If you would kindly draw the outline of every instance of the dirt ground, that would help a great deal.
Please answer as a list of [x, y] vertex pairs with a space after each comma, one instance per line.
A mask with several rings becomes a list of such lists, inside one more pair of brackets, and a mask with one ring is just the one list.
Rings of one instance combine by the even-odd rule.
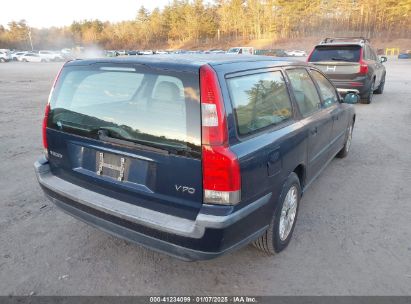
[[182, 295], [370, 295], [411, 295], [411, 61], [391, 59], [387, 64], [387, 76], [386, 89], [383, 95], [376, 95], [372, 105], [356, 105], [357, 117], [351, 153], [346, 159], [334, 159], [304, 196], [293, 239], [285, 252], [269, 258], [250, 245], [232, 254], [210, 261], [186, 263], [110, 236], [61, 212], [46, 199], [37, 183], [32, 164], [42, 152], [41, 141], [41, 121], [50, 86], [61, 63], [0, 63], [0, 295], [151, 295], [155, 294]]

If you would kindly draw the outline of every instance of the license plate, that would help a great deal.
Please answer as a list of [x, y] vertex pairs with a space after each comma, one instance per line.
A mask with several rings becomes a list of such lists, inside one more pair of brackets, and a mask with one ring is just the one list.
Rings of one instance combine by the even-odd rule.
[[99, 152], [98, 155], [98, 167], [97, 172], [96, 170], [97, 175], [105, 176], [109, 176], [115, 178], [119, 181], [123, 181], [124, 179], [125, 165], [126, 160], [124, 157], [120, 157], [113, 155], [106, 155], [106, 158], [103, 152]]

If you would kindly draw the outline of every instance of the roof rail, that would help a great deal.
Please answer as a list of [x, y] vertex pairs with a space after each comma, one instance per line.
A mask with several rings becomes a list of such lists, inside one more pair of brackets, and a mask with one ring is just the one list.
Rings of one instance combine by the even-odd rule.
[[324, 39], [319, 43], [323, 44], [337, 42], [345, 41], [348, 42], [359, 42], [361, 43], [370, 42], [370, 39], [363, 37], [328, 37]]

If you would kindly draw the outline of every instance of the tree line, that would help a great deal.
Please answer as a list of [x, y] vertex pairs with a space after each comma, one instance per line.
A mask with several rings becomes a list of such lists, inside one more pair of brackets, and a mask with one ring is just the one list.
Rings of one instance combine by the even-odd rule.
[[337, 35], [362, 35], [372, 38], [411, 38], [411, 0], [216, 0], [212, 2], [200, 0], [175, 0], [166, 6], [149, 11], [143, 5], [136, 13], [136, 19], [114, 23], [97, 20], [74, 21], [70, 26], [45, 28], [45, 29], [30, 28], [24, 20], [11, 22], [6, 25], [0, 25], [0, 48], [31, 49], [30, 37], [34, 48], [60, 48], [64, 47], [96, 45], [106, 49], [123, 49], [166, 48], [173, 46], [216, 44], [237, 40], [246, 41], [257, 39], [271, 39], [275, 40], [313, 36], [319, 37]]

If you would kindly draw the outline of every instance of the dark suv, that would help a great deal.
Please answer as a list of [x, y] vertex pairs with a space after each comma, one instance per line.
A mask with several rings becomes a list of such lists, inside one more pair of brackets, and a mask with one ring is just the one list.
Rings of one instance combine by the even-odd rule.
[[[355, 118], [354, 107], [344, 104], [332, 83], [316, 68], [301, 62], [285, 62], [262, 56], [243, 56], [235, 57], [224, 55], [160, 55], [155, 57], [131, 57], [73, 61], [65, 64], [55, 82], [46, 108], [43, 126], [43, 143], [46, 154], [34, 164], [38, 180], [45, 193], [59, 207], [75, 217], [115, 235], [183, 259], [192, 260], [212, 258], [254, 241], [256, 246], [269, 253], [280, 252], [289, 243], [295, 224], [301, 195], [334, 156], [345, 157], [349, 151]], [[356, 95], [347, 94], [345, 102], [356, 102]]]
[[308, 57], [307, 61], [315, 65], [333, 81], [335, 85], [342, 94], [349, 92], [356, 92], [360, 95], [364, 103], [370, 104], [372, 100], [373, 93], [382, 94], [384, 89], [386, 74], [386, 70], [382, 62], [387, 61], [387, 57], [382, 56], [378, 57], [367, 39], [361, 37], [359, 38], [326, 38], [320, 44], [316, 46]]

